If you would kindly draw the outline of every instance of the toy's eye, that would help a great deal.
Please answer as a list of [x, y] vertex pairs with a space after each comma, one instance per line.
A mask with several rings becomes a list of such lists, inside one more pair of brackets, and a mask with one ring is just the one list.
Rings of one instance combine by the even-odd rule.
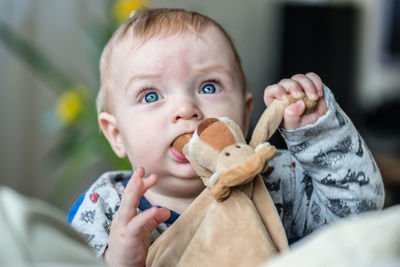
[[150, 93], [146, 93], [143, 98], [142, 103], [150, 103], [158, 101], [163, 97], [161, 95], [155, 92], [148, 92]]
[[208, 83], [204, 85], [201, 89], [200, 94], [214, 94], [220, 92], [220, 90], [217, 85], [210, 83]]

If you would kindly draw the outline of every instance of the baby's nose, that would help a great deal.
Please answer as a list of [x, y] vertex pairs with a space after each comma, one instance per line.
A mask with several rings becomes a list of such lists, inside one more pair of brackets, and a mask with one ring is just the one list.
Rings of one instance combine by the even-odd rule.
[[200, 109], [196, 103], [190, 99], [184, 99], [186, 100], [177, 101], [174, 105], [174, 111], [172, 115], [172, 121], [173, 123], [177, 122], [182, 119], [184, 120], [188, 120], [193, 119], [201, 120], [203, 119], [203, 115]]

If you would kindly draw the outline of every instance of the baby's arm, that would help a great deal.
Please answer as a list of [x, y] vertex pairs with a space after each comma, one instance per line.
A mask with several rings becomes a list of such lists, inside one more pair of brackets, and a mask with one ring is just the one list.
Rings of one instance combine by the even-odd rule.
[[264, 175], [270, 175], [265, 181], [280, 214], [289, 239], [302, 237], [324, 224], [333, 222], [343, 217], [358, 213], [382, 208], [384, 199], [383, 185], [380, 173], [365, 143], [350, 120], [337, 104], [332, 94], [328, 88], [324, 87], [324, 97], [327, 108], [326, 112], [313, 123], [302, 125], [303, 118], [298, 119], [300, 127], [293, 127], [289, 126], [280, 130], [288, 146], [288, 150], [281, 150], [270, 163], [270, 167]]
[[171, 212], [166, 208], [160, 208], [154, 207], [150, 209], [146, 210], [139, 214], [137, 212], [137, 208], [139, 204], [139, 200], [148, 189], [156, 184], [157, 180], [156, 175], [151, 175], [143, 180], [145, 170], [141, 167], [137, 169], [128, 183], [123, 193], [120, 206], [113, 219], [110, 232], [109, 243], [104, 255], [105, 261], [113, 266], [144, 266], [150, 242], [150, 237], [153, 230], [161, 223], [169, 218]]

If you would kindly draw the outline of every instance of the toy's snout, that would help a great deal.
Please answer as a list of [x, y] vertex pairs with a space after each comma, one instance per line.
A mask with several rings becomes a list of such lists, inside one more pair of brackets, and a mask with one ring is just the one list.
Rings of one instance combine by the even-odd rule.
[[254, 149], [250, 146], [246, 144], [238, 143], [231, 145], [224, 148], [220, 153], [217, 160], [216, 169], [217, 172], [223, 171], [234, 168], [240, 166], [249, 158], [254, 154]]

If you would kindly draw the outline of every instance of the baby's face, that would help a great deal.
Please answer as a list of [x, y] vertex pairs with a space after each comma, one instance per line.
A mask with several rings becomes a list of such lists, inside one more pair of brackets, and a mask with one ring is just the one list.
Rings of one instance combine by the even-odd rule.
[[203, 119], [213, 117], [231, 117], [244, 131], [247, 126], [252, 100], [250, 94], [244, 95], [241, 87], [232, 51], [226, 40], [216, 27], [210, 25], [198, 38], [193, 34], [178, 34], [167, 37], [151, 39], [137, 49], [133, 50], [126, 48], [120, 54], [116, 81], [119, 85], [114, 97], [114, 114], [117, 130], [115, 142], [120, 142], [134, 168], [141, 166], [145, 167], [147, 175], [153, 173], [157, 174], [159, 178], [158, 186], [175, 190], [192, 190], [186, 187], [201, 186], [201, 182], [195, 174], [192, 168], [181, 153], [177, 152], [171, 145], [176, 137], [188, 132], [193, 132]]

